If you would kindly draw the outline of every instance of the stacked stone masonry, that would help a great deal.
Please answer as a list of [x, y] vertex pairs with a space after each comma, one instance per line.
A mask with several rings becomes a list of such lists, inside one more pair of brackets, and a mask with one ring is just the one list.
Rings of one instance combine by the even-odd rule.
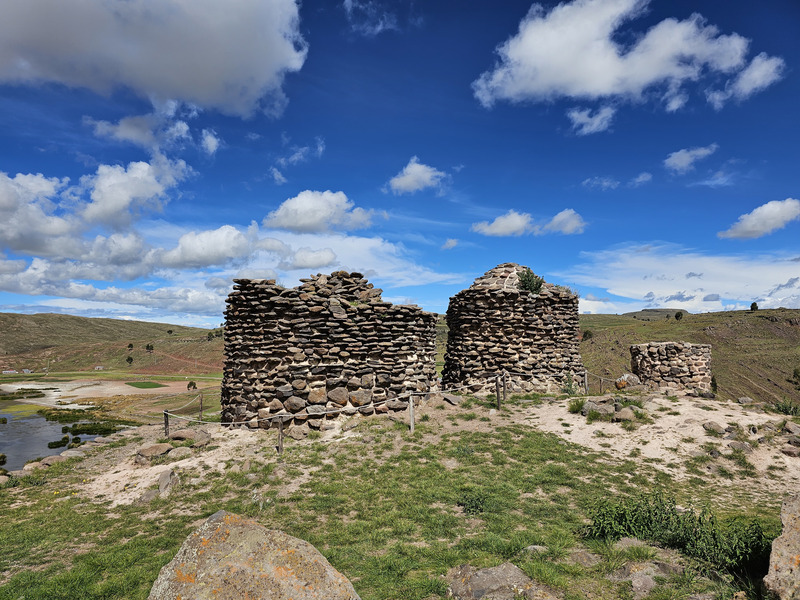
[[578, 297], [566, 288], [545, 283], [538, 294], [520, 288], [519, 274], [528, 268], [512, 263], [504, 263], [474, 281], [472, 286], [451, 298], [447, 313], [449, 332], [442, 384], [446, 389], [464, 385], [474, 394], [494, 393], [497, 374], [507, 372], [507, 381], [512, 392], [531, 392], [550, 393], [557, 392], [569, 385], [579, 386], [585, 371], [580, 355], [579, 334]]
[[683, 342], [654, 342], [630, 346], [632, 372], [639, 377], [642, 383], [658, 387], [680, 387], [707, 392], [711, 391], [711, 344], [694, 344]]
[[272, 280], [237, 279], [227, 301], [225, 332], [225, 361], [221, 397], [223, 423], [245, 423], [251, 427], [269, 428], [282, 422], [319, 428], [324, 420], [343, 414], [368, 414], [407, 409], [410, 392], [428, 392], [437, 389], [435, 361], [435, 315], [414, 306], [397, 306], [381, 301], [381, 290], [372, 286], [360, 274], [340, 271], [327, 275], [317, 275], [303, 280], [297, 288], [284, 288]]

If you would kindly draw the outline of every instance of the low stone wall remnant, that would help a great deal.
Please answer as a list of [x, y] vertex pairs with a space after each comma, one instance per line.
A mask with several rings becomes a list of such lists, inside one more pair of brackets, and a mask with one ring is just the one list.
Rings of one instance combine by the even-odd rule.
[[505, 263], [494, 268], [474, 281], [472, 286], [451, 298], [447, 313], [449, 332], [442, 383], [446, 387], [467, 386], [472, 393], [486, 394], [495, 392], [496, 375], [506, 370], [511, 391], [553, 393], [571, 385], [577, 387], [581, 384], [585, 370], [580, 356], [579, 335], [578, 297], [567, 288], [543, 282], [539, 294], [520, 288], [519, 275], [528, 269], [515, 263]]
[[675, 386], [707, 392], [711, 392], [711, 344], [693, 344], [685, 342], [652, 342], [630, 346], [632, 372], [639, 377], [644, 384], [659, 387], [671, 387]]
[[225, 332], [225, 360], [221, 397], [223, 423], [246, 423], [249, 427], [271, 428], [283, 414], [283, 422], [319, 428], [324, 420], [342, 414], [368, 414], [407, 409], [410, 392], [428, 392], [437, 390], [435, 359], [435, 314], [425, 312], [415, 306], [392, 305], [381, 300], [381, 290], [372, 286], [361, 274], [338, 271], [328, 275], [318, 275], [305, 279], [295, 288], [284, 288], [272, 280], [237, 279], [227, 302]]

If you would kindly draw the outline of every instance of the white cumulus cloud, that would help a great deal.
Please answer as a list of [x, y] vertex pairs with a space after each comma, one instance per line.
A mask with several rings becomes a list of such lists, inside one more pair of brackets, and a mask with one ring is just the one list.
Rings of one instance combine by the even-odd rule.
[[443, 182], [446, 177], [445, 173], [425, 164], [420, 163], [417, 156], [413, 156], [408, 163], [397, 175], [390, 179], [388, 186], [394, 194], [404, 194], [417, 192], [429, 188], [438, 188]]
[[164, 253], [162, 259], [162, 264], [167, 267], [183, 269], [188, 268], [201, 268], [216, 265], [221, 265], [246, 256], [251, 252], [251, 243], [243, 233], [228, 224], [217, 229], [199, 232], [189, 232], [180, 237], [177, 247]]
[[713, 143], [708, 146], [683, 149], [670, 153], [664, 161], [664, 166], [675, 173], [682, 174], [686, 173], [694, 168], [694, 163], [713, 154], [718, 148], [717, 143]]
[[604, 191], [615, 189], [620, 186], [620, 182], [610, 177], [604, 176], [596, 176], [594, 177], [585, 179], [582, 183], [583, 187], [598, 189]]
[[173, 99], [239, 116], [248, 116], [259, 108], [273, 114], [280, 112], [287, 101], [282, 90], [284, 76], [301, 68], [306, 58], [306, 45], [299, 31], [298, 3], [293, 0], [271, 0], [265, 3], [246, 0], [161, 0], [130, 0], [123, 2], [31, 0], [23, 2], [5, 2], [0, 21], [0, 81], [15, 84], [33, 84], [53, 82], [106, 94], [119, 87], [127, 87], [142, 96], [162, 102]]
[[334, 251], [329, 248], [325, 248], [317, 250], [305, 247], [297, 250], [289, 259], [278, 264], [278, 268], [286, 270], [309, 269], [316, 269], [330, 266], [336, 262], [337, 257]]
[[448, 238], [445, 242], [441, 247], [442, 250], [448, 250], [454, 248], [458, 245], [459, 241], [458, 240], [453, 238]]
[[208, 129], [203, 129], [201, 139], [201, 147], [208, 156], [213, 156], [219, 148], [221, 142], [215, 131]]
[[744, 239], [752, 239], [761, 237], [783, 228], [792, 221], [800, 220], [800, 200], [788, 198], [782, 201], [771, 201], [758, 207], [751, 212], [740, 216], [738, 220], [728, 230], [717, 233], [719, 238]]
[[520, 213], [512, 209], [505, 214], [498, 216], [490, 223], [486, 221], [475, 223], [471, 226], [471, 230], [484, 235], [501, 237], [508, 236], [519, 236], [533, 231], [533, 226], [531, 215], [527, 213]]
[[606, 106], [599, 109], [592, 114], [590, 109], [571, 109], [567, 114], [577, 135], [587, 135], [608, 130], [610, 126], [616, 111], [613, 107]]
[[270, 212], [264, 220], [264, 226], [277, 229], [282, 229], [298, 232], [321, 232], [338, 229], [346, 230], [367, 227], [371, 222], [372, 212], [355, 206], [343, 192], [305, 190], [296, 196], [285, 201], [274, 211]]
[[779, 81], [785, 68], [785, 63], [781, 58], [769, 56], [764, 53], [759, 53], [745, 69], [741, 71], [733, 81], [728, 83], [725, 89], [712, 91], [707, 94], [708, 100], [717, 110], [721, 109], [728, 100], [732, 98], [741, 101]]
[[553, 217], [547, 224], [542, 227], [542, 232], [553, 233], [560, 233], [565, 235], [582, 234], [585, 228], [586, 223], [580, 215], [572, 209], [565, 209]]
[[[562, 97], [588, 99], [618, 98], [637, 101], [650, 91], [660, 95], [667, 111], [677, 110], [688, 100], [685, 87], [706, 77], [735, 75], [745, 69], [749, 41], [736, 33], [722, 34], [697, 13], [684, 20], [667, 18], [635, 37], [635, 41], [626, 45], [616, 40], [622, 26], [643, 14], [650, 4], [649, 0], [575, 0], [547, 9], [541, 4], [534, 4], [521, 22], [517, 33], [496, 48], [498, 59], [494, 68], [483, 73], [473, 84], [474, 95], [487, 108], [499, 101], [546, 101]], [[763, 74], [742, 75], [742, 88], [755, 92], [776, 80], [763, 72], [776, 72], [775, 63], [780, 60], [765, 56], [753, 67]], [[770, 65], [760, 64], [771, 60]]]
[[645, 184], [645, 183], [649, 183], [652, 179], [652, 174], [648, 172], [642, 172], [634, 178], [629, 181], [628, 186], [631, 187], [638, 187]]
[[99, 165], [95, 176], [85, 176], [80, 180], [83, 186], [91, 190], [90, 196], [91, 202], [85, 206], [81, 216], [89, 222], [119, 227], [130, 224], [135, 216], [145, 210], [160, 210], [168, 190], [187, 177], [191, 170], [182, 160], [171, 161], [158, 155], [152, 162], [139, 161], [130, 163], [127, 168], [117, 165]]

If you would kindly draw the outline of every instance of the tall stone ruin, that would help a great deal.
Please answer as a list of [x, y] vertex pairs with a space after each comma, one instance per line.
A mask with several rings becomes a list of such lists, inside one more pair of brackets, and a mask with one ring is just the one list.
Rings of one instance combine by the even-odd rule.
[[372, 286], [361, 274], [340, 271], [327, 275], [318, 275], [302, 280], [297, 288], [284, 288], [272, 280], [237, 279], [227, 301], [225, 332], [225, 361], [221, 395], [222, 423], [244, 423], [251, 427], [269, 428], [278, 421], [319, 428], [324, 420], [342, 414], [368, 413], [407, 409], [410, 392], [427, 392], [437, 389], [435, 362], [435, 315], [414, 306], [396, 306], [381, 300], [381, 290]]
[[520, 288], [519, 274], [528, 269], [515, 263], [505, 263], [494, 268], [475, 280], [472, 286], [451, 298], [447, 313], [449, 332], [442, 379], [444, 388], [464, 386], [475, 394], [494, 392], [497, 375], [506, 371], [511, 391], [550, 393], [559, 391], [566, 385], [580, 385], [585, 371], [580, 355], [579, 336], [578, 297], [566, 288], [544, 283], [538, 295]]

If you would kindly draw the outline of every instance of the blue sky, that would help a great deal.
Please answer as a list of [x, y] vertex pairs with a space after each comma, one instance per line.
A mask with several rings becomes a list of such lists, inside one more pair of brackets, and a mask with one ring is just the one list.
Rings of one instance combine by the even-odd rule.
[[647, 307], [681, 308], [694, 312], [780, 306], [800, 308], [800, 116], [800, 5], [794, 0], [770, 0], [757, 4], [735, 0], [574, 0], [570, 2], [329, 0], [126, 0], [13, 0], [0, 4], [0, 311], [51, 312], [217, 326], [234, 277], [268, 277], [290, 286], [313, 272], [362, 271], [392, 302], [413, 303], [443, 314], [450, 297], [502, 261], [524, 263], [550, 282], [570, 286], [581, 294], [581, 312], [620, 313]]

